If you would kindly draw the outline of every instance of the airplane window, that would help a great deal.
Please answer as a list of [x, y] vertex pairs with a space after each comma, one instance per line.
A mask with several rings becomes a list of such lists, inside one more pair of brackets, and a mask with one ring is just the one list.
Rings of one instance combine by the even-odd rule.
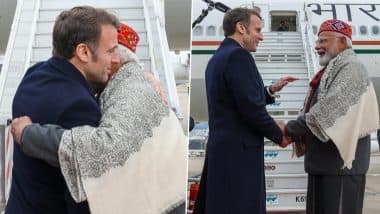
[[216, 30], [215, 26], [209, 26], [207, 29], [206, 35], [209, 36], [215, 36], [216, 34]]
[[318, 29], [318, 27], [314, 25], [312, 26], [313, 32], [316, 36]]
[[366, 26], [360, 26], [359, 31], [360, 29], [360, 34], [362, 35], [366, 35], [368, 30]]
[[224, 31], [222, 26], [220, 26], [219, 29], [219, 34], [220, 36], [224, 36]]
[[372, 26], [372, 34], [377, 35], [379, 35], [379, 27], [377, 26]]
[[203, 30], [202, 26], [196, 26], [193, 31], [193, 35], [196, 36], [201, 36], [203, 34]]

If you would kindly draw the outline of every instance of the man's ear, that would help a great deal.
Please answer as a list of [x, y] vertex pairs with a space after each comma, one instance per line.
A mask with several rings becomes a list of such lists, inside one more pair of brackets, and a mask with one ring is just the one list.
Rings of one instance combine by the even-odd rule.
[[242, 22], [237, 22], [235, 31], [241, 34], [244, 34], [245, 31], [246, 33], [246, 29]]
[[90, 56], [91, 58], [90, 50], [87, 45], [86, 45], [82, 43], [81, 43], [76, 46], [74, 55], [78, 57], [79, 60], [85, 62], [89, 62]]

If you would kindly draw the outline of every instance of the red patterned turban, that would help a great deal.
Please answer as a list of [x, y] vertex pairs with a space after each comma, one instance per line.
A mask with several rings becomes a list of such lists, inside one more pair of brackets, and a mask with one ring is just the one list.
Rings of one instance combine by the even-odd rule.
[[130, 27], [129, 26], [122, 23], [120, 23], [120, 26], [118, 30], [118, 43], [128, 48], [135, 53], [136, 53], [136, 47], [139, 41], [139, 37], [137, 33]]
[[352, 33], [352, 29], [350, 25], [340, 20], [334, 19], [329, 19], [331, 20], [327, 20], [321, 24], [318, 34], [318, 36], [321, 32], [326, 31], [332, 31], [340, 33], [344, 35], [345, 35], [351, 39]]

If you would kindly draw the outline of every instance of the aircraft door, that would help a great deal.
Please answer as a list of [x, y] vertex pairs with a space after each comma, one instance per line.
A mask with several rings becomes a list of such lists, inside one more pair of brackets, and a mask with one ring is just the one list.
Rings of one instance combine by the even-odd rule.
[[297, 13], [294, 11], [272, 11], [270, 12], [271, 20], [271, 31], [284, 31], [293, 32], [298, 31], [297, 24], [298, 19], [297, 18]]

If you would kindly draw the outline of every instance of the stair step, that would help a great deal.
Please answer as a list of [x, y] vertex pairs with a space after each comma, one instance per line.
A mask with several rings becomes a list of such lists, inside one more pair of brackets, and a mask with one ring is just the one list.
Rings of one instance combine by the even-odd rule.
[[298, 49], [303, 50], [303, 46], [301, 41], [300, 45], [299, 43], [266, 43], [262, 42], [264, 43], [259, 43], [257, 50], [258, 52], [261, 49], [270, 49], [285, 50]]
[[266, 42], [260, 42], [257, 48], [257, 52], [258, 51], [261, 49], [266, 49], [289, 50], [294, 49], [299, 50], [303, 50], [304, 46], [303, 48], [302, 41], [296, 41], [292, 42], [286, 41], [288, 42], [282, 42], [268, 41]]
[[299, 98], [295, 98], [291, 97], [283, 98], [279, 97], [281, 98], [277, 98], [276, 101], [277, 102], [285, 104], [286, 103], [294, 103], [292, 102], [302, 103], [303, 106], [303, 101], [304, 103], [305, 99]]
[[[307, 85], [292, 85], [290, 84], [288, 85], [281, 90], [281, 93], [294, 93], [298, 92], [303, 93], [307, 93], [307, 92], [309, 88], [309, 86]], [[268, 85], [270, 84], [265, 84]]]
[[270, 53], [257, 52], [253, 54], [252, 54], [254, 58], [259, 57], [263, 58], [264, 57], [291, 57], [289, 58], [294, 57], [304, 57], [304, 56], [303, 52], [298, 51], [298, 53], [288, 53], [282, 52], [282, 53], [278, 51], [274, 51]]
[[275, 190], [267, 190], [266, 193], [266, 205], [268, 209], [268, 211], [290, 211], [290, 209], [295, 210], [304, 210], [306, 205], [306, 189], [279, 189]]
[[303, 107], [304, 101], [292, 101], [286, 100], [288, 101], [277, 101], [274, 103], [266, 106], [267, 109], [272, 110], [276, 109], [277, 108], [283, 108], [288, 109], [286, 108], [301, 109]]
[[281, 70], [279, 69], [289, 68], [287, 69], [296, 68], [301, 68], [305, 70], [307, 69], [305, 62], [278, 62], [274, 61], [269, 63], [265, 62], [256, 62], [258, 69], [266, 68], [277, 69]]
[[279, 116], [292, 116], [297, 117], [299, 114], [301, 108], [285, 108], [281, 107], [273, 108], [268, 108], [268, 106], [267, 105], [267, 110], [269, 114]]
[[292, 116], [278, 116], [270, 115], [276, 120], [281, 120], [285, 122], [286, 123], [291, 120], [294, 120], [298, 117]]
[[265, 43], [263, 44], [272, 43], [276, 43], [280, 45], [281, 44], [288, 44], [286, 43], [290, 44], [303, 42], [302, 41], [302, 39], [296, 38], [287, 38], [289, 37], [283, 38], [273, 38], [275, 37], [271, 38], [272, 37], [266, 38], [264, 36], [264, 40], [260, 42], [261, 44]]
[[285, 48], [274, 49], [272, 48], [258, 48], [256, 52], [253, 53], [253, 55], [260, 54], [302, 54], [303, 56], [304, 52], [302, 48], [283, 49]]
[[[295, 90], [291, 90], [283, 91], [286, 89], [284, 88], [279, 92], [278, 93], [278, 94], [283, 95], [283, 94], [287, 94], [289, 95], [293, 94], [297, 95], [298, 94], [302, 94], [306, 95], [306, 92], [303, 92]], [[290, 86], [289, 85], [290, 89], [295, 88], [299, 88], [299, 86]]]
[[291, 67], [288, 66], [284, 67], [277, 68], [265, 67], [258, 67], [259, 72], [262, 74], [273, 74], [280, 75], [297, 74], [307, 74], [307, 70], [306, 68], [298, 67]]
[[[33, 47], [32, 52], [32, 59], [36, 61], [41, 60], [45, 60], [52, 56], [52, 48], [50, 47], [44, 47], [40, 46], [38, 47]], [[150, 54], [149, 53], [149, 49], [148, 45], [139, 45], [136, 50], [136, 51], [138, 58], [148, 58]]]
[[280, 97], [275, 99], [277, 100], [275, 101], [291, 100], [304, 101], [306, 94], [307, 93], [279, 93]]
[[[151, 62], [149, 58], [140, 58], [140, 63], [142, 66], [144, 70], [146, 70], [150, 71], [151, 69]], [[30, 61], [30, 66], [31, 66], [38, 62], [49, 59], [47, 58], [41, 59], [37, 59], [35, 58]]]
[[53, 9], [51, 10], [60, 9], [67, 9], [80, 5], [87, 5], [91, 4], [92, 5], [96, 5], [96, 7], [103, 8], [113, 8], [122, 7], [143, 6], [142, 1], [140, 0], [130, 0], [126, 1], [114, 0], [110, 0], [106, 1], [102, 0], [90, 0], [92, 1], [86, 0], [67, 1], [55, 0], [43, 0], [40, 7], [43, 9]]
[[265, 146], [264, 149], [264, 160], [267, 161], [280, 161], [299, 160], [303, 160], [303, 158], [298, 158], [294, 157], [293, 159], [292, 154], [293, 152], [291, 147], [286, 148], [282, 148], [278, 146]]
[[300, 34], [291, 34], [279, 35], [269, 34], [265, 32], [264, 34], [263, 32], [264, 40], [267, 38], [297, 38], [301, 40], [302, 40], [302, 35]]
[[298, 62], [305, 62], [305, 61], [304, 57], [268, 57], [255, 57], [255, 61], [258, 63], [263, 63], [268, 62], [266, 63], [279, 62], [287, 62], [291, 63]]
[[255, 61], [293, 61], [291, 62], [298, 61], [303, 61], [305, 60], [305, 56], [303, 54], [295, 53], [291, 54], [281, 53], [256, 53], [252, 55], [254, 56]]
[[[37, 47], [52, 47], [52, 33], [50, 32], [46, 33], [38, 34], [35, 35], [34, 43], [33, 45]], [[144, 29], [144, 31], [139, 31], [137, 32], [139, 36], [140, 40], [139, 42], [138, 47], [141, 45], [148, 45], [147, 38], [147, 33]]]
[[264, 36], [271, 36], [269, 35], [276, 36], [301, 36], [301, 33], [299, 32], [280, 32], [273, 31], [269, 32], [263, 32]]
[[[108, 5], [105, 9], [110, 12], [114, 14], [118, 17], [128, 17], [128, 19], [142, 19], [140, 18], [145, 16], [144, 15], [143, 7], [138, 7], [134, 6], [130, 7], [114, 8], [110, 8]], [[40, 9], [39, 14], [39, 21], [50, 21], [54, 22], [56, 18], [62, 11], [62, 9]]]
[[272, 57], [279, 57], [277, 58], [284, 57], [282, 58], [288, 57], [292, 58], [293, 56], [293, 58], [300, 57], [304, 57], [303, 53], [282, 53], [279, 52], [275, 53], [256, 53], [252, 55], [256, 58], [258, 57], [262, 58], [267, 57], [267, 58]]
[[304, 161], [302, 160], [294, 160], [280, 161], [266, 160], [264, 164], [265, 168], [265, 173], [268, 174], [301, 174], [305, 173], [304, 170]]
[[127, 18], [123, 17], [119, 18], [120, 22], [124, 23], [128, 23], [129, 26], [133, 28], [136, 32], [142, 31], [146, 31], [145, 20], [144, 18], [141, 19], [131, 20]]
[[[306, 207], [307, 206], [283, 206], [279, 207], [267, 207], [266, 209], [268, 214], [273, 213], [305, 213]], [[189, 214], [192, 214], [192, 212], [189, 212]]]
[[[42, 34], [51, 33], [53, 29], [54, 23], [54, 21], [49, 21], [45, 22], [43, 21], [39, 21], [37, 22], [36, 33], [38, 34]], [[144, 31], [145, 29], [145, 23], [144, 18], [140, 18], [142, 19], [134, 20], [120, 19], [121, 23], [122, 22], [128, 23], [128, 25], [138, 32], [140, 31]]]
[[266, 189], [268, 190], [281, 189], [306, 189], [307, 187], [307, 174], [280, 174], [276, 175], [266, 175]]

